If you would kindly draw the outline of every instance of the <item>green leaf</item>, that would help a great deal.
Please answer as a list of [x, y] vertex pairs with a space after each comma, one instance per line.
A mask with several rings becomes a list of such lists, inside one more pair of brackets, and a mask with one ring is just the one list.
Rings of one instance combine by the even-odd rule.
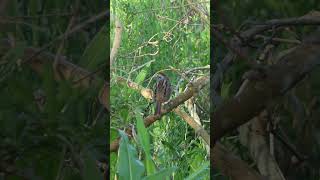
[[119, 180], [140, 180], [143, 174], [144, 170], [144, 166], [141, 161], [137, 158], [137, 154], [136, 150], [133, 146], [129, 144], [129, 141], [127, 136], [124, 131], [119, 131], [119, 133], [121, 137], [118, 156], [117, 173], [119, 177]]
[[135, 80], [136, 83], [141, 84], [141, 82], [143, 82], [147, 74], [147, 70], [144, 69], [140, 71]]
[[109, 46], [108, 41], [109, 39], [107, 35], [109, 25], [104, 25], [101, 29], [92, 40], [86, 48], [84, 52], [80, 61], [81, 66], [82, 65], [86, 65], [88, 68], [89, 69], [95, 68], [102, 63], [107, 61], [109, 53]]
[[139, 140], [143, 150], [144, 150], [146, 158], [145, 161], [146, 165], [147, 175], [150, 175], [155, 173], [156, 172], [156, 168], [151, 156], [150, 151], [151, 147], [150, 146], [150, 138], [147, 129], [144, 124], [142, 115], [141, 115], [140, 111], [135, 112], [137, 123], [137, 128]]
[[142, 179], [145, 180], [162, 180], [169, 176], [178, 169], [175, 167], [170, 167], [172, 168], [163, 169], [156, 173], [151, 175], [144, 178]]
[[228, 98], [230, 93], [230, 88], [232, 84], [232, 82], [228, 83], [227, 84], [225, 83], [222, 84], [221, 97], [224, 99]]
[[143, 121], [142, 114], [141, 116], [140, 112], [136, 112], [135, 114], [137, 122], [137, 126], [138, 136], [142, 147], [145, 153], [148, 154], [150, 153], [150, 138], [146, 128]]
[[152, 61], [151, 61], [147, 63], [146, 63], [145, 67], [147, 68], [142, 69], [137, 76], [135, 80], [136, 83], [141, 84], [145, 79], [147, 75], [149, 67], [150, 67]]
[[83, 176], [83, 180], [99, 180], [103, 179], [102, 173], [99, 171], [98, 167], [95, 162], [95, 160], [88, 151], [84, 155], [84, 163]]
[[195, 180], [202, 179], [203, 179], [203, 173], [206, 173], [204, 172], [209, 171], [208, 165], [209, 167], [209, 161], [206, 162], [193, 173], [184, 180], [192, 180], [197, 179]]

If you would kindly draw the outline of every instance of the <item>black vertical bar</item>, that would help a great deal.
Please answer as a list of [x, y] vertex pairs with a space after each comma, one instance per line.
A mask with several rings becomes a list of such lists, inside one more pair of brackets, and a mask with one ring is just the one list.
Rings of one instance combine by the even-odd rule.
[[[214, 42], [212, 25], [214, 24], [215, 18], [214, 13], [215, 13], [214, 9], [215, 11], [214, 5], [215, 7], [216, 3], [214, 0], [211, 0], [210, 3], [210, 132], [210, 139], [212, 139], [213, 131], [214, 127], [213, 129], [214, 124], [212, 115], [213, 113], [213, 92], [214, 92], [212, 88], [213, 88], [212, 80], [213, 80], [212, 76], [214, 73], [214, 66], [215, 62], [214, 57]], [[213, 168], [213, 162], [212, 160], [214, 155], [213, 152], [213, 145], [214, 144], [210, 143], [210, 179], [213, 179], [213, 173], [214, 175]]]
[[[104, 179], [106, 180], [110, 179], [110, 108], [107, 113], [107, 117], [106, 126], [107, 127], [106, 132], [106, 146], [107, 152], [106, 150], [107, 162], [107, 168], [104, 175]], [[107, 20], [107, 33], [106, 35], [108, 40], [107, 47], [106, 47], [109, 52], [108, 54], [110, 54], [110, 0], [104, 0], [106, 1], [107, 13], [106, 12]], [[106, 80], [105, 84], [108, 89], [107, 92], [109, 92], [108, 96], [110, 96], [110, 55], [109, 56], [107, 61], [106, 72]], [[110, 102], [108, 102], [109, 104], [109, 108], [110, 106]], [[111, 99], [109, 98], [108, 98], [109, 100]]]

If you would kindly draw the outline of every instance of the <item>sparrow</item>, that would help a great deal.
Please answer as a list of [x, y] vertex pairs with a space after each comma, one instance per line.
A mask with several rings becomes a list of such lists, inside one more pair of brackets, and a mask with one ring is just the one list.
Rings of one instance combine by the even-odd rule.
[[157, 74], [156, 78], [156, 82], [154, 88], [154, 100], [156, 104], [155, 111], [155, 115], [159, 115], [161, 112], [161, 104], [169, 100], [171, 93], [171, 84], [169, 79], [165, 74], [160, 72], [160, 73]]

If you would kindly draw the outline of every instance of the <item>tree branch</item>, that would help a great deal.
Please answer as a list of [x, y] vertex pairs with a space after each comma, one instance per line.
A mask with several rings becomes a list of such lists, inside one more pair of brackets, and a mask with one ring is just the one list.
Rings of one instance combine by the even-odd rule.
[[[158, 115], [150, 115], [144, 119], [144, 123], [146, 127], [150, 126], [151, 124], [160, 119], [164, 115], [170, 112], [181, 104], [183, 103], [190, 98], [198, 93], [204, 86], [208, 84], [209, 80], [209, 77], [200, 77], [193, 82], [189, 84], [189, 85], [185, 91], [165, 104], [163, 109], [161, 109], [161, 113]], [[110, 145], [110, 152], [114, 152], [118, 150], [120, 138], [115, 139]], [[131, 137], [132, 136], [132, 132], [131, 128], [126, 129], [127, 136]]]

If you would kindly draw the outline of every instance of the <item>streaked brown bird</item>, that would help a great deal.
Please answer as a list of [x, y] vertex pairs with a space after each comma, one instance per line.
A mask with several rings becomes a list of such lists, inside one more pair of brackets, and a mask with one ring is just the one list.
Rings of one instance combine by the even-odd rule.
[[171, 93], [171, 84], [169, 78], [164, 74], [160, 72], [156, 77], [156, 82], [154, 88], [154, 100], [156, 104], [155, 113], [155, 115], [159, 115], [161, 112], [161, 107], [162, 103], [163, 103], [169, 100]]

